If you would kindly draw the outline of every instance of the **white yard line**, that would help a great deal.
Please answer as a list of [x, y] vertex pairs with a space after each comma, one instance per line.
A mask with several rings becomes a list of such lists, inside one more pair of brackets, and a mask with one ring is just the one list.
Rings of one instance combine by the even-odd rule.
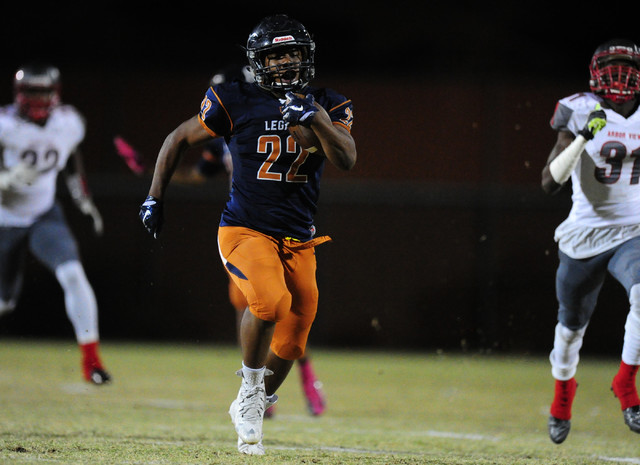
[[623, 463], [636, 464], [640, 465], [640, 458], [636, 458], [614, 457], [605, 457], [601, 456], [597, 459], [610, 462]]

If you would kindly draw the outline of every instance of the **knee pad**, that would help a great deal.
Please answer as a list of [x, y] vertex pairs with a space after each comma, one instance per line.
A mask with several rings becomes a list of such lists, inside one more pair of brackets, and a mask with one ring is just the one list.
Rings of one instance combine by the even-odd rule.
[[56, 277], [63, 288], [63, 289], [67, 290], [74, 287], [88, 283], [83, 267], [79, 261], [73, 260], [64, 263], [58, 266], [55, 270]]
[[632, 331], [635, 333], [640, 334], [640, 284], [635, 284], [637, 285], [632, 286], [629, 292], [629, 300], [630, 306], [629, 313], [627, 317], [627, 322], [625, 327], [628, 331]]
[[568, 380], [574, 376], [579, 362], [579, 352], [582, 345], [587, 326], [585, 326], [577, 330], [573, 330], [566, 327], [560, 323], [557, 323], [555, 330], [554, 346], [549, 357], [552, 367], [552, 374], [555, 379], [562, 380]]
[[574, 344], [578, 341], [582, 341], [583, 338], [586, 331], [587, 325], [577, 330], [570, 329], [559, 323], [556, 328], [556, 335], [568, 345]]

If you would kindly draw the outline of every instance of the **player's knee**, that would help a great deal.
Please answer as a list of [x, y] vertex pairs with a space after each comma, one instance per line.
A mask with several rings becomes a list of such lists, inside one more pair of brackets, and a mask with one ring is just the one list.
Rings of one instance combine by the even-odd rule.
[[306, 344], [292, 340], [287, 341], [282, 343], [274, 343], [272, 347], [272, 351], [279, 357], [286, 360], [296, 360], [304, 355], [305, 345]]
[[11, 312], [15, 310], [16, 304], [15, 300], [11, 299], [7, 301], [0, 299], [0, 316]]
[[64, 263], [58, 266], [55, 271], [55, 274], [63, 289], [71, 289], [87, 285], [89, 285], [83, 268], [79, 261], [73, 260]]
[[284, 319], [290, 313], [292, 299], [290, 294], [286, 292], [278, 294], [272, 293], [268, 296], [259, 297], [256, 302], [252, 302], [249, 307], [251, 312], [257, 317], [265, 321], [278, 322]]
[[632, 328], [636, 328], [640, 333], [640, 284], [635, 284], [637, 285], [632, 286], [629, 292], [629, 296], [630, 308], [629, 313], [627, 319], [626, 327], [628, 331]]
[[287, 293], [283, 293], [278, 301], [272, 304], [275, 311], [275, 322], [281, 321], [288, 315], [291, 310], [291, 306], [292, 300], [291, 294]]
[[570, 344], [583, 339], [586, 330], [586, 326], [579, 329], [571, 329], [567, 327], [560, 323], [557, 326], [557, 332], [558, 336], [568, 344]]

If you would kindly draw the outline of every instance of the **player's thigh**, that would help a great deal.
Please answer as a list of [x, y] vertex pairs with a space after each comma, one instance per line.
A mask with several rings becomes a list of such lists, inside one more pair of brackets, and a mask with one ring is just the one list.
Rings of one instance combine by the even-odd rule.
[[316, 262], [314, 249], [304, 249], [295, 252], [285, 263], [287, 285], [292, 296], [291, 310], [287, 316], [276, 324], [271, 346], [271, 350], [281, 358], [289, 360], [296, 360], [304, 355], [309, 333], [317, 312], [318, 300], [318, 291], [316, 279]]
[[52, 209], [37, 220], [31, 227], [29, 238], [29, 247], [34, 256], [50, 270], [54, 272], [57, 267], [62, 264], [74, 260], [79, 261], [80, 257], [76, 240], [67, 224], [61, 209], [56, 205]]
[[623, 285], [628, 293], [633, 285], [640, 284], [640, 237], [636, 237], [622, 244], [616, 248], [609, 263], [608, 268], [613, 277]]
[[291, 295], [286, 285], [282, 263], [280, 257], [277, 243], [267, 236], [245, 228], [235, 227], [220, 227], [218, 235], [220, 253], [224, 264], [231, 278], [240, 289], [246, 298], [251, 312], [259, 318], [269, 321], [278, 321], [284, 318], [290, 309], [291, 305]]
[[598, 296], [604, 282], [607, 270], [607, 265], [610, 255], [603, 254], [587, 259], [573, 259], [559, 251], [560, 262], [556, 274], [556, 292], [559, 303], [558, 319], [564, 326], [575, 330], [584, 327], [589, 321], [595, 308]]
[[287, 286], [292, 296], [292, 308], [297, 309], [298, 313], [310, 313], [315, 315], [317, 307], [319, 293], [316, 278], [317, 264], [314, 247], [307, 249], [298, 249], [284, 260], [285, 270], [285, 278]]

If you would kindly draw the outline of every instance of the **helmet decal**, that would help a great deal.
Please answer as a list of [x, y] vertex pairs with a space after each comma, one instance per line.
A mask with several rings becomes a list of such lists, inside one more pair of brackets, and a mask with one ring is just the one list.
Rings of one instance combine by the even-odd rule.
[[289, 35], [287, 36], [277, 37], [273, 39], [272, 43], [275, 44], [286, 42], [294, 41], [295, 40], [293, 36]]

